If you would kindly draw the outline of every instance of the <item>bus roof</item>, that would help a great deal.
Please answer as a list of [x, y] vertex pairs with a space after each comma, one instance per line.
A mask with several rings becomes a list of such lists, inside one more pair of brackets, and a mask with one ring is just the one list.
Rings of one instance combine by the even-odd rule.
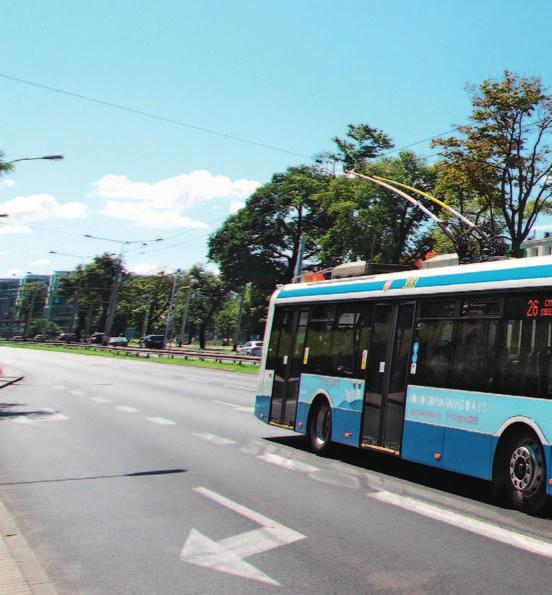
[[338, 299], [354, 299], [388, 297], [401, 297], [458, 292], [483, 291], [511, 288], [530, 288], [552, 286], [552, 256], [543, 256], [520, 259], [514, 258], [495, 261], [420, 270], [416, 269], [407, 271], [308, 283], [291, 284], [278, 288], [273, 297], [273, 303], [289, 303], [315, 301], [328, 301]]

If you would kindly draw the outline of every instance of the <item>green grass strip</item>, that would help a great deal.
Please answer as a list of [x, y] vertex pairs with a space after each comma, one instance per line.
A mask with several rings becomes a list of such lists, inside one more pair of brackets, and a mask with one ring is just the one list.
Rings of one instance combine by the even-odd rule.
[[163, 355], [163, 358], [156, 355], [150, 355], [150, 357], [141, 356], [139, 357], [130, 352], [121, 352], [102, 350], [89, 349], [82, 347], [51, 346], [34, 344], [0, 342], [0, 346], [33, 350], [68, 353], [100, 357], [107, 357], [157, 363], [179, 365], [223, 370], [228, 371], [252, 374], [257, 374], [259, 370], [258, 366], [251, 364], [224, 363], [213, 361], [194, 359], [186, 359], [182, 356], [177, 356]]

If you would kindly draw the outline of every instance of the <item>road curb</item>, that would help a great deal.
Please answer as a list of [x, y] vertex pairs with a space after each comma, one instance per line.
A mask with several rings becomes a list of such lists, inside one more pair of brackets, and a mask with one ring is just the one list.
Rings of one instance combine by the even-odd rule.
[[41, 564], [36, 557], [1, 499], [0, 502], [0, 595], [58, 595], [57, 591]]

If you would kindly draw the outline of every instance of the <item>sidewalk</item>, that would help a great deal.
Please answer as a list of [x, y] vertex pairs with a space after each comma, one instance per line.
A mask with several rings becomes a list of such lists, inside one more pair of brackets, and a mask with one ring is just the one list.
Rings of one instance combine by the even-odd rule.
[[1, 500], [0, 501], [0, 595], [57, 595], [57, 591], [46, 574], [40, 563], [34, 555], [28, 544]]
[[[0, 595], [57, 595], [55, 588], [46, 574], [40, 563], [35, 556], [2, 501], [0, 499]], [[14, 374], [9, 376], [0, 376], [0, 389], [20, 380], [22, 376]]]

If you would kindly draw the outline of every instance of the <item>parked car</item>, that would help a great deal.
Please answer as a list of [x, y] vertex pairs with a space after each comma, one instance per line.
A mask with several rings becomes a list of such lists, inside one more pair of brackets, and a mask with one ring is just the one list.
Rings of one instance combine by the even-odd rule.
[[93, 344], [103, 344], [104, 338], [104, 333], [98, 332], [94, 332], [89, 338], [89, 342]]
[[255, 346], [257, 347], [253, 347], [250, 352], [250, 355], [255, 356], [261, 356], [262, 354], [262, 347], [260, 346]]
[[17, 335], [16, 336], [12, 336], [10, 340], [15, 341], [21, 341], [25, 340], [25, 337]]
[[35, 341], [42, 341], [42, 342], [46, 340], [46, 336], [42, 334], [38, 334], [33, 337], [34, 342]]
[[128, 340], [126, 337], [122, 337], [118, 336], [119, 337], [110, 337], [106, 344], [108, 345], [106, 346], [117, 347], [124, 347], [128, 346]]
[[140, 346], [144, 348], [158, 349], [162, 349], [164, 346], [164, 335], [147, 335], [142, 338], [140, 342]]
[[259, 347], [262, 351], [263, 341], [249, 341], [244, 344], [237, 347], [237, 354], [242, 355], [254, 355], [251, 353], [252, 349]]
[[75, 334], [73, 333], [61, 333], [57, 338], [58, 341], [69, 342], [73, 342], [77, 340]]

